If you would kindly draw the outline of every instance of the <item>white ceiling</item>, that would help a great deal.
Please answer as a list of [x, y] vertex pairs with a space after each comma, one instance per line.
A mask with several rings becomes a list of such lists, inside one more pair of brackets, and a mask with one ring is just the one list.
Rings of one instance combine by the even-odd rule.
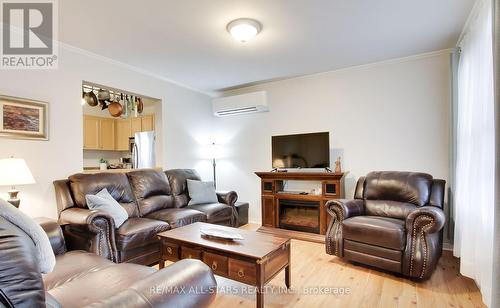
[[[309, 74], [449, 48], [454, 46], [475, 0], [244, 0], [154, 0], [144, 1], [122, 0], [59, 1], [59, 31], [61, 41], [106, 57], [132, 65], [206, 93], [259, 81]], [[224, 29], [229, 21], [242, 17], [255, 18], [263, 24], [263, 31], [253, 40], [244, 44], [234, 41]]]

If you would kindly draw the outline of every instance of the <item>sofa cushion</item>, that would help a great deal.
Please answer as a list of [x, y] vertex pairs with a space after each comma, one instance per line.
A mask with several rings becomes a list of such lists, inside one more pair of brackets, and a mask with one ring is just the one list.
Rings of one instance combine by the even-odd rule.
[[417, 206], [411, 203], [407, 203], [403, 202], [387, 200], [365, 200], [365, 215], [370, 216], [380, 216], [401, 219], [405, 219], [411, 212], [417, 208]]
[[196, 210], [187, 208], [171, 208], [154, 212], [148, 215], [147, 218], [159, 220], [166, 222], [173, 228], [181, 227], [182, 226], [197, 222], [206, 222], [207, 219], [206, 214]]
[[27, 234], [6, 219], [0, 216], [0, 291], [4, 294], [0, 294], [0, 307], [7, 306], [4, 296], [11, 302], [14, 307], [44, 307], [45, 303], [44, 288], [38, 262], [36, 249], [32, 240]]
[[174, 200], [175, 207], [185, 207], [189, 201], [189, 197], [187, 185], [187, 179], [195, 180], [200, 181], [201, 179], [199, 175], [196, 170], [192, 169], [172, 169], [165, 171], [165, 173], [171, 186], [172, 193]]
[[124, 208], [110, 195], [106, 188], [105, 188], [95, 195], [86, 194], [86, 198], [87, 206], [91, 209], [100, 210], [105, 212], [113, 218], [116, 228], [119, 228], [128, 218], [128, 214]]
[[70, 186], [76, 207], [87, 208], [85, 197], [88, 194], [95, 195], [105, 187], [117, 202], [124, 207], [127, 212], [129, 217], [138, 217], [138, 210], [131, 187], [126, 174], [114, 173], [80, 174], [82, 173], [69, 176]]
[[428, 203], [433, 179], [431, 175], [423, 173], [409, 172], [400, 172], [379, 171], [375, 172], [370, 172], [366, 177], [365, 181], [364, 198], [368, 200], [388, 200], [411, 203], [418, 206], [422, 206]]
[[404, 250], [406, 240], [405, 221], [403, 220], [393, 218], [372, 216], [354, 216], [343, 221], [342, 226], [343, 237], [350, 240], [397, 250]]
[[202, 204], [209, 203], [217, 203], [218, 201], [217, 195], [215, 191], [214, 182], [206, 182], [188, 179], [187, 182], [188, 189], [188, 193], [190, 198], [188, 205]]
[[170, 187], [167, 176], [163, 172], [152, 169], [147, 169], [145, 170], [138, 170], [127, 173], [133, 192], [136, 198], [141, 216], [145, 216], [150, 213], [162, 209], [174, 207], [174, 203]]
[[56, 257], [57, 263], [53, 272], [43, 277], [46, 290], [64, 307], [73, 307], [77, 306], [81, 307], [109, 298], [111, 294], [116, 294], [120, 292], [136, 282], [146, 278], [156, 272], [155, 268], [133, 264], [116, 264], [108, 260], [91, 253], [79, 251], [72, 251]]
[[30, 239], [35, 245], [35, 257], [37, 261], [39, 269], [42, 273], [47, 273], [52, 271], [55, 265], [55, 255], [47, 235], [38, 223], [15, 207], [11, 204], [0, 198], [0, 216], [26, 233]]
[[170, 229], [170, 225], [163, 221], [146, 218], [129, 218], [116, 232], [116, 242], [118, 250], [125, 250], [148, 245], [153, 242], [158, 241], [157, 234]]
[[202, 204], [190, 205], [186, 208], [190, 208], [202, 212], [206, 214], [208, 223], [212, 223], [230, 219], [232, 216], [233, 211], [231, 207], [225, 204], [219, 203], [205, 203], [207, 204]]

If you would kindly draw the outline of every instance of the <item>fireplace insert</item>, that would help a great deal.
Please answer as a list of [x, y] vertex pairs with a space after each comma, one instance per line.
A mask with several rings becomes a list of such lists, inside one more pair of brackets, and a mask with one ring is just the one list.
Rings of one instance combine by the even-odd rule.
[[315, 201], [289, 200], [281, 199], [279, 201], [279, 227], [283, 229], [293, 230], [313, 233], [320, 234], [320, 202]]

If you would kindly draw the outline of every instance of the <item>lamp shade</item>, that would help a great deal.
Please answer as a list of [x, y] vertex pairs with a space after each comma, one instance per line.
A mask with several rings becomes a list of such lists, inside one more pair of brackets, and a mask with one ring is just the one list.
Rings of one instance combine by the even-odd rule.
[[5, 159], [0, 159], [0, 186], [11, 186], [27, 184], [34, 184], [35, 182], [33, 176], [24, 159], [16, 158], [9, 158]]

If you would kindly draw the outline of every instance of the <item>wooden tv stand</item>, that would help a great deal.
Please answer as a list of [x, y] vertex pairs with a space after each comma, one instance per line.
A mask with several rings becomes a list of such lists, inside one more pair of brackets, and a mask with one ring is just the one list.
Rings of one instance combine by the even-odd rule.
[[[344, 198], [344, 173], [322, 172], [255, 172], [255, 174], [261, 178], [261, 202], [262, 224], [260, 231], [278, 234], [286, 234], [291, 237], [305, 240], [318, 241], [324, 242], [324, 236], [326, 232], [330, 218], [326, 210], [325, 204], [330, 200]], [[285, 230], [280, 228], [280, 200], [294, 200], [313, 201], [319, 203], [319, 233], [313, 233], [298, 231]], [[307, 194], [303, 195], [299, 194], [288, 194], [283, 191], [284, 186], [284, 182], [289, 180], [306, 181], [314, 181], [321, 182], [321, 194]]]

